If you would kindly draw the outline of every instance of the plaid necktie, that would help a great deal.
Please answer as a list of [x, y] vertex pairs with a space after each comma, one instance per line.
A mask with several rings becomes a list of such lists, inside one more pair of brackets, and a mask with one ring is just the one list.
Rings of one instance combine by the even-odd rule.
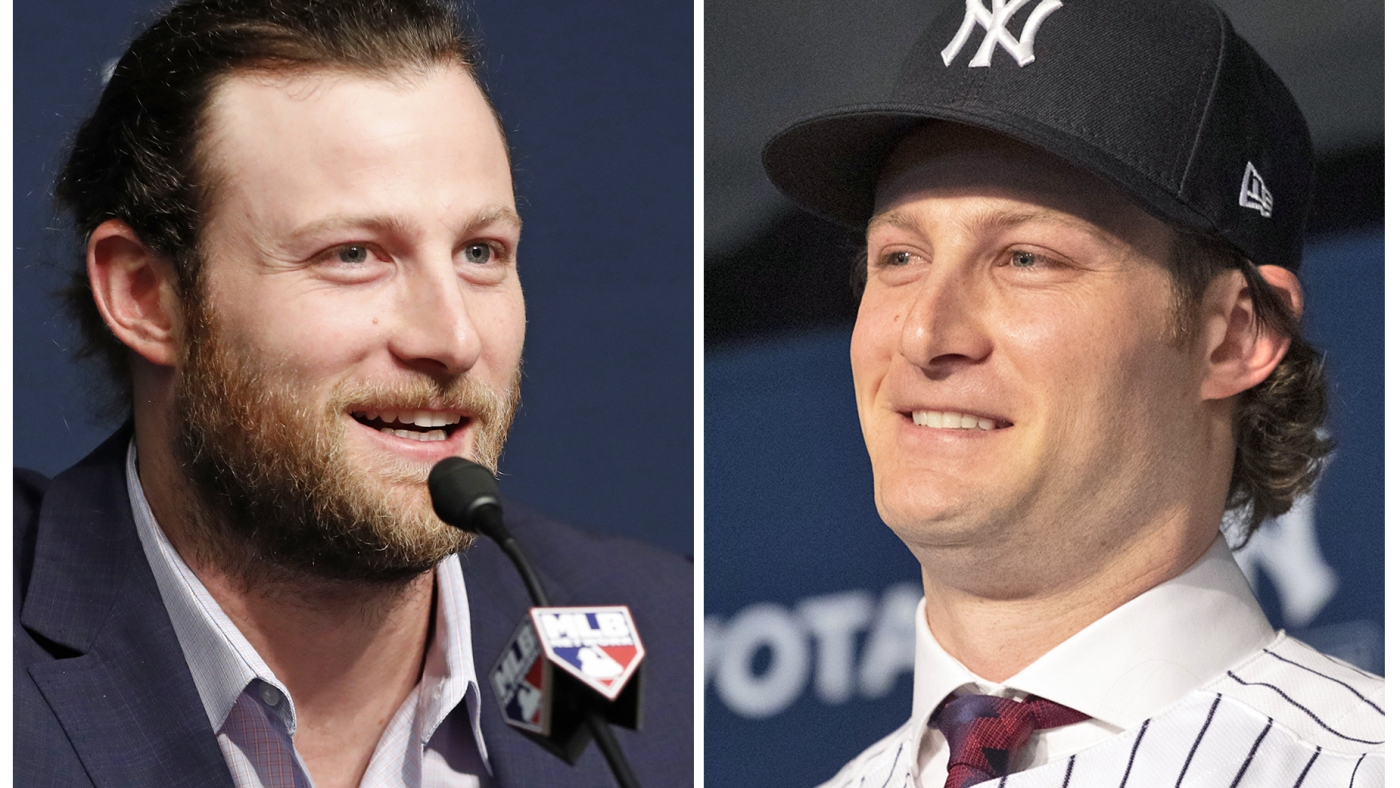
[[1033, 731], [1061, 726], [1088, 719], [1087, 715], [1051, 701], [1029, 695], [1024, 702], [985, 695], [966, 695], [945, 699], [930, 718], [929, 726], [943, 733], [949, 745], [948, 775], [944, 788], [963, 788], [1007, 775], [1013, 755], [1028, 742]]

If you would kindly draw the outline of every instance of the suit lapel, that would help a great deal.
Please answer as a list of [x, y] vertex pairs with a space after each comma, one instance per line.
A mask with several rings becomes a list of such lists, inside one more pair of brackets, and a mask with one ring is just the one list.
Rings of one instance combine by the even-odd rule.
[[20, 620], [30, 632], [77, 655], [32, 665], [29, 673], [59, 721], [96, 787], [191, 784], [233, 786], [232, 779], [208, 722], [135, 529], [125, 483], [124, 458], [130, 431], [122, 430], [81, 463], [55, 479], [47, 491], [40, 516], [32, 579]]
[[501, 788], [529, 784], [522, 781], [520, 771], [533, 761], [552, 757], [504, 723], [498, 701], [490, 685], [489, 674], [516, 628], [527, 613], [530, 603], [522, 582], [502, 552], [485, 538], [479, 538], [469, 550], [460, 556], [471, 614], [473, 656], [482, 697], [481, 726], [493, 775]]

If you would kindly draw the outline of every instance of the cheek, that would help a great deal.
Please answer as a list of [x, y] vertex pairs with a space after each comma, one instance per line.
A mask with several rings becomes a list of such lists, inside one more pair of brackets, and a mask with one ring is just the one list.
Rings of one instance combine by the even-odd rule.
[[468, 374], [503, 392], [514, 383], [525, 347], [525, 299], [517, 283], [512, 287], [468, 295], [468, 310], [482, 353]]
[[1088, 382], [1089, 371], [1112, 366], [1119, 360], [1124, 328], [1087, 305], [1066, 300], [1049, 308], [1022, 308], [1003, 312], [1000, 344], [1006, 355], [1013, 359], [1025, 379], [1056, 390], [1076, 389]]
[[868, 290], [861, 301], [852, 334], [850, 354], [858, 406], [863, 421], [898, 350], [902, 311], [892, 299]]
[[525, 305], [522, 292], [517, 282], [516, 286], [482, 296], [471, 308], [472, 319], [480, 338], [483, 356], [488, 360], [493, 371], [498, 369], [505, 373], [513, 374], [522, 354], [526, 327]]
[[231, 334], [257, 353], [263, 363], [275, 363], [306, 374], [333, 374], [367, 356], [376, 345], [383, 345], [384, 331], [389, 324], [386, 306], [372, 300], [350, 304], [332, 290], [305, 286], [299, 282], [276, 281], [274, 277], [243, 289], [238, 297], [225, 299], [218, 306], [218, 320]]
[[1025, 309], [1004, 329], [1003, 340], [1023, 379], [1046, 396], [1060, 401], [1060, 406], [1081, 428], [1102, 429], [1104, 420], [1129, 412], [1151, 411], [1185, 375], [1182, 354], [1167, 343], [1164, 308], [1152, 301], [1147, 305], [1140, 299], [1124, 299], [1115, 301], [1066, 299], [1051, 309]]

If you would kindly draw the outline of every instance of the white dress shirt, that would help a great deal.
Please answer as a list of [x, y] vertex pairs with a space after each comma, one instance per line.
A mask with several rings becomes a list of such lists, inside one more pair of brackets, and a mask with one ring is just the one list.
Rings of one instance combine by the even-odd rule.
[[1383, 754], [1383, 680], [1324, 656], [1272, 629], [1223, 538], [1219, 538], [1202, 558], [1181, 575], [1151, 589], [1083, 629], [1004, 682], [991, 682], [976, 675], [943, 650], [929, 629], [923, 601], [917, 606], [913, 713], [907, 724], [851, 761], [827, 786], [879, 785], [944, 788], [949, 750], [944, 735], [926, 725], [935, 708], [950, 694], [990, 694], [1022, 700], [1027, 695], [1041, 696], [1089, 715], [1085, 721], [1035, 733], [1011, 764], [1010, 786], [1121, 784], [1148, 785], [1293, 785], [1298, 774], [1318, 785], [1379, 785]]
[[[238, 788], [301, 788], [314, 785], [293, 743], [298, 720], [292, 696], [175, 550], [153, 517], [139, 480], [134, 440], [129, 447], [125, 474], [139, 536], [213, 732]], [[436, 618], [420, 681], [393, 716], [376, 747], [360, 786], [389, 788], [475, 788], [490, 784], [489, 762], [479, 725], [480, 695], [471, 648], [469, 608], [460, 565], [454, 555], [435, 568]]]

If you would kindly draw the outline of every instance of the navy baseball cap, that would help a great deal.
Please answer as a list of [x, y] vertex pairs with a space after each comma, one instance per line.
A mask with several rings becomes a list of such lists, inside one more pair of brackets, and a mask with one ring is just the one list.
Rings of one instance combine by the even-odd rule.
[[887, 102], [833, 108], [789, 125], [766, 143], [762, 162], [773, 184], [802, 207], [848, 226], [862, 230], [872, 214], [877, 177], [897, 142], [928, 121], [949, 121], [999, 132], [1058, 156], [1113, 183], [1149, 213], [1175, 226], [1225, 239], [1256, 264], [1298, 269], [1315, 176], [1311, 138], [1303, 115], [1284, 84], [1247, 42], [1238, 36], [1222, 11], [1205, 0], [989, 0], [964, 0], [939, 16], [914, 44]]

